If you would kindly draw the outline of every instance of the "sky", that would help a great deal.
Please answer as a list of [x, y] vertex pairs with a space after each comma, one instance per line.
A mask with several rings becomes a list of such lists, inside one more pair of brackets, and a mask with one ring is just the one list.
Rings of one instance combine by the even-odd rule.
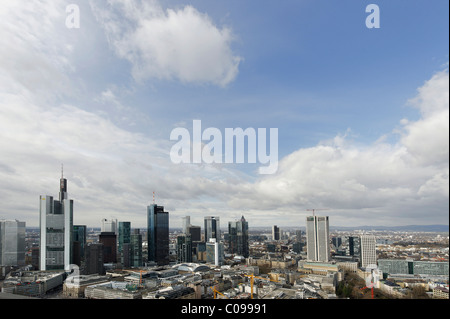
[[[58, 196], [62, 164], [68, 183], [68, 195], [74, 202], [74, 224], [99, 227], [103, 218], [131, 222], [133, 228], [146, 228], [146, 206], [154, 201], [170, 213], [170, 227], [180, 227], [182, 216], [191, 216], [191, 224], [202, 226], [204, 216], [219, 216], [222, 227], [244, 215], [251, 226], [303, 227], [310, 209], [317, 209], [317, 214], [330, 216], [330, 226], [384, 226], [449, 224], [449, 196], [449, 4], [447, 0], [346, 0], [218, 1], [196, 0], [23, 0], [0, 2], [0, 219], [18, 219], [30, 227], [39, 225], [39, 195]], [[193, 133], [193, 120], [201, 120], [202, 129], [215, 128], [225, 136], [226, 128], [278, 129], [277, 171], [272, 174], [260, 174], [263, 161], [239, 163], [175, 163], [169, 154], [177, 141], [169, 138], [175, 128], [184, 128]], [[369, 4], [377, 4], [379, 12], [365, 11]], [[379, 21], [379, 28], [369, 28], [366, 21]]]

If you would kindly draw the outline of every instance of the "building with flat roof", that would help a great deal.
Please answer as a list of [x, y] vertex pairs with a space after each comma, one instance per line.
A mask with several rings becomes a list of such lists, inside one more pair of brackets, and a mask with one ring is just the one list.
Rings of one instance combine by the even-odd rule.
[[76, 299], [85, 297], [84, 290], [85, 292], [85, 288], [91, 285], [103, 283], [110, 281], [110, 276], [90, 275], [81, 275], [77, 276], [68, 277], [65, 281], [63, 285], [63, 296], [67, 298], [74, 298]]

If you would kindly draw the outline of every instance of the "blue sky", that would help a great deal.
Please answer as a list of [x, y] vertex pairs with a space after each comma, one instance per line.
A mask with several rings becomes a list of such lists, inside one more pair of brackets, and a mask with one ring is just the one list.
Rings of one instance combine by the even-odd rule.
[[[389, 1], [156, 1], [122, 0], [100, 1], [41, 1], [0, 5], [2, 43], [1, 66], [6, 72], [1, 76], [0, 115], [0, 138], [5, 155], [0, 161], [4, 208], [0, 212], [0, 218], [20, 219], [37, 226], [37, 198], [41, 193], [57, 195], [60, 166], [63, 162], [71, 196], [75, 199], [75, 223], [98, 226], [102, 217], [129, 220], [137, 227], [145, 226], [145, 209], [156, 190], [158, 203], [171, 212], [171, 226], [181, 225], [181, 216], [190, 215], [194, 224], [201, 225], [203, 216], [218, 215], [226, 223], [243, 215], [255, 226], [286, 225], [303, 226], [307, 208], [328, 207], [333, 225], [363, 225], [448, 224], [448, 100], [448, 0]], [[173, 164], [168, 155], [173, 142], [169, 140], [170, 132], [180, 126], [191, 130], [193, 119], [202, 120], [203, 127], [230, 128], [279, 128], [279, 171], [271, 176], [258, 175], [258, 164], [218, 165]], [[80, 7], [80, 29], [65, 28], [66, 6], [73, 3]], [[381, 28], [366, 28], [366, 6], [372, 3], [379, 5]]]

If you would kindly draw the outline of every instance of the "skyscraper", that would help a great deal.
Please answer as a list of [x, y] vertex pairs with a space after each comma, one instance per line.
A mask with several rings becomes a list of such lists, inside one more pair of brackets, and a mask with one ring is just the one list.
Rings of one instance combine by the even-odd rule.
[[130, 263], [131, 267], [140, 267], [143, 265], [142, 246], [142, 236], [139, 229], [134, 229], [133, 233], [131, 234], [130, 241]]
[[169, 213], [164, 211], [164, 206], [157, 206], [155, 203], [147, 207], [147, 222], [148, 230], [147, 228], [148, 246], [148, 261], [153, 261], [160, 265], [165, 265], [169, 264]]
[[79, 265], [77, 266], [81, 266], [81, 260], [84, 260], [85, 255], [85, 251], [87, 239], [86, 237], [87, 235], [87, 229], [86, 225], [74, 225], [73, 228], [73, 263]]
[[123, 250], [123, 245], [131, 243], [131, 222], [122, 222], [122, 221], [118, 223], [118, 255], [121, 259], [121, 255]]
[[191, 226], [190, 221], [190, 216], [185, 216], [183, 217], [182, 218], [182, 232], [185, 234], [189, 234], [189, 227]]
[[67, 181], [62, 175], [60, 181], [60, 187], [59, 200], [54, 200], [52, 196], [46, 195], [41, 195], [39, 208], [40, 218], [40, 270], [63, 270], [68, 268], [72, 262], [73, 232], [73, 200], [68, 199], [67, 188]]
[[117, 219], [112, 219], [110, 220], [106, 219], [102, 219], [101, 233], [102, 232], [112, 232], [116, 234], [117, 236], [118, 230], [118, 223]]
[[185, 234], [177, 236], [177, 262], [180, 263], [187, 262], [191, 262], [193, 261], [192, 254], [192, 242], [191, 235], [189, 234]]
[[224, 260], [223, 243], [218, 242], [215, 238], [210, 238], [208, 242], [206, 244], [206, 260], [207, 262], [215, 265], [218, 266], [222, 265]]
[[308, 216], [306, 219], [307, 250], [307, 259], [313, 261], [329, 262], [330, 257], [329, 230], [329, 216]]
[[99, 236], [99, 241], [103, 246], [103, 257], [104, 263], [116, 263], [117, 261], [117, 237], [115, 233], [113, 232], [101, 232]]
[[243, 215], [239, 221], [229, 222], [229, 251], [230, 253], [240, 255], [248, 259], [249, 255], [248, 230], [248, 224]]
[[274, 225], [272, 228], [272, 240], [280, 240], [280, 231], [279, 227], [276, 226], [278, 225]]
[[0, 220], [0, 265], [15, 266], [21, 266], [25, 265], [25, 222], [21, 222], [16, 220], [12, 221], [8, 220]]
[[365, 268], [369, 266], [370, 265], [375, 265], [375, 267], [377, 263], [376, 246], [376, 240], [375, 236], [371, 235], [363, 235], [360, 237], [361, 251], [361, 267]]
[[209, 242], [209, 239], [216, 239], [218, 243], [221, 239], [220, 234], [220, 217], [211, 216], [207, 216], [204, 218], [205, 230], [205, 237], [204, 239], [206, 243]]

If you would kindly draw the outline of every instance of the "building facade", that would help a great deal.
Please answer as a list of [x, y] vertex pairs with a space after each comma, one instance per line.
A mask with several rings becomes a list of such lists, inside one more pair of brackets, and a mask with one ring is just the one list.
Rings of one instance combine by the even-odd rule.
[[220, 217], [216, 216], [206, 216], [204, 219], [204, 223], [205, 229], [204, 227], [205, 235], [204, 240], [207, 244], [208, 243], [210, 239], [215, 239], [219, 242], [221, 238], [220, 227]]
[[376, 266], [377, 264], [376, 244], [376, 240], [375, 236], [371, 235], [362, 235], [361, 237], [360, 235], [361, 253], [361, 267], [365, 268], [372, 265], [372, 266]]
[[46, 195], [41, 195], [39, 208], [40, 220], [40, 261], [39, 265], [41, 270], [61, 270], [68, 269], [72, 263], [73, 233], [73, 200], [68, 199], [67, 188], [67, 180], [62, 176], [60, 180], [60, 187], [59, 200], [54, 200], [52, 196]]
[[6, 220], [0, 220], [0, 265], [5, 266], [21, 266], [25, 265], [25, 222], [21, 222], [17, 220], [12, 221]]
[[329, 216], [308, 216], [306, 219], [307, 252], [307, 260], [313, 261], [328, 262], [330, 259], [329, 227]]
[[229, 222], [228, 228], [229, 234], [229, 253], [234, 254], [240, 255], [246, 258], [250, 257], [249, 256], [249, 247], [248, 224], [243, 215], [239, 221]]
[[159, 265], [165, 265], [169, 264], [169, 213], [164, 211], [164, 206], [157, 206], [155, 203], [147, 207], [147, 223], [148, 257], [148, 261], [157, 263]]

